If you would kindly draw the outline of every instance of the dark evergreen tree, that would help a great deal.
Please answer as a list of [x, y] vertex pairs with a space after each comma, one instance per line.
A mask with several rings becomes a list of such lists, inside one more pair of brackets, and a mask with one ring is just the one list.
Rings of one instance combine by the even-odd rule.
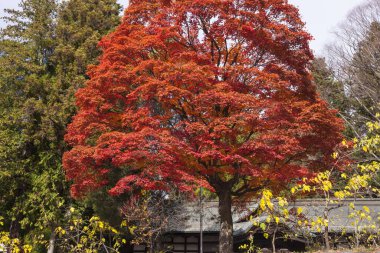
[[[2, 53], [0, 59], [0, 89], [2, 95], [0, 99], [0, 192], [0, 213], [4, 215], [6, 223], [13, 237], [38, 241], [33, 235], [48, 233], [60, 211], [59, 207], [65, 202], [66, 184], [62, 182], [63, 174], [61, 170], [59, 155], [55, 148], [56, 144], [54, 133], [55, 126], [48, 116], [48, 107], [52, 85], [55, 81], [52, 57], [56, 44], [54, 30], [57, 11], [57, 4], [55, 0], [25, 0], [20, 3], [20, 10], [5, 10], [8, 15], [4, 18], [9, 25], [1, 31], [0, 44]], [[31, 233], [38, 229], [39, 233]]]
[[315, 58], [312, 64], [311, 69], [317, 89], [322, 98], [329, 103], [332, 108], [339, 110], [339, 112], [344, 114], [347, 111], [349, 102], [344, 90], [344, 84], [340, 81], [335, 78], [334, 72], [330, 69], [326, 63], [324, 58]]
[[72, 85], [74, 81], [78, 86], [84, 81], [88, 65], [95, 64], [100, 51], [98, 44], [99, 40], [117, 25], [119, 24], [120, 20], [119, 14], [121, 6], [117, 4], [117, 0], [72, 0], [63, 2], [58, 19], [57, 34], [58, 45], [55, 52], [59, 81], [66, 86]]
[[[61, 166], [61, 159], [65, 146], [63, 139], [65, 128], [75, 110], [73, 95], [76, 89], [82, 85], [86, 78], [86, 66], [95, 62], [99, 52], [97, 42], [118, 24], [120, 7], [115, 0], [80, 0], [64, 1], [61, 5], [55, 0], [22, 0], [18, 10], [7, 10], [5, 20], [8, 24], [0, 33], [0, 206], [0, 215], [5, 217], [5, 229], [11, 232], [12, 237], [17, 237], [23, 242], [29, 242], [35, 245], [51, 236], [50, 253], [54, 247], [54, 228], [61, 222], [70, 204], [70, 199], [68, 189]], [[41, 244], [42, 252], [46, 250], [46, 246]]]

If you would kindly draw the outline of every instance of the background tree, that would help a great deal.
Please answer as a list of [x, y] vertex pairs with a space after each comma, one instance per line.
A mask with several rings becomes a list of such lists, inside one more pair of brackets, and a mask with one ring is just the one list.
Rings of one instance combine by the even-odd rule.
[[[78, 197], [105, 185], [112, 188], [109, 193], [118, 196], [141, 190], [167, 190], [173, 184], [183, 191], [191, 190], [201, 180], [205, 186], [215, 191], [219, 199], [219, 211], [221, 222], [219, 251], [229, 253], [233, 251], [231, 206], [233, 197], [237, 196], [241, 199], [252, 197], [263, 187], [281, 188], [286, 182], [320, 169], [331, 161], [331, 154], [335, 145], [341, 138], [342, 123], [317, 95], [307, 70], [312, 57], [308, 44], [310, 37], [304, 30], [296, 8], [283, 0], [260, 1], [221, 1], [217, 0], [201, 1], [158, 1], [130, 1], [122, 24], [111, 34], [102, 40], [103, 54], [98, 65], [90, 70], [90, 82], [76, 94], [79, 110], [68, 130], [66, 141], [74, 147], [64, 155], [64, 165], [68, 179], [73, 180], [72, 195]], [[112, 184], [115, 174], [119, 176], [116, 184]]]
[[380, 2], [372, 0], [355, 8], [336, 32], [336, 42], [332, 45], [328, 45], [329, 64], [334, 71], [338, 80], [344, 84], [346, 94], [350, 101], [350, 112], [347, 116], [349, 120], [359, 135], [366, 131], [365, 126], [366, 122], [375, 120], [375, 114], [378, 110], [380, 101], [379, 95], [380, 91], [379, 80], [380, 67], [379, 62], [380, 53], [379, 49], [380, 37]]
[[349, 102], [344, 89], [344, 84], [340, 81], [336, 79], [336, 76], [332, 69], [328, 66], [324, 58], [315, 58], [311, 66], [311, 70], [315, 83], [317, 87], [317, 90], [322, 98], [329, 103], [331, 107], [338, 110], [342, 114], [346, 115], [349, 104]]
[[[6, 10], [7, 27], [1, 31], [0, 38], [1, 51], [0, 60], [0, 137], [0, 211], [5, 217], [5, 225], [10, 231], [10, 236], [36, 244], [45, 241], [46, 236], [51, 236], [50, 253], [54, 250], [55, 229], [71, 203], [68, 188], [61, 164], [62, 155], [65, 149], [63, 138], [66, 126], [74, 112], [73, 92], [86, 77], [83, 70], [63, 74], [63, 69], [73, 69], [72, 65], [95, 63], [99, 52], [96, 48], [97, 40], [118, 24], [120, 6], [114, 1], [65, 1], [61, 6], [54, 0], [25, 0], [20, 3], [20, 10]], [[64, 44], [82, 52], [77, 58], [60, 58], [63, 43]], [[94, 21], [85, 18], [89, 16], [97, 19]], [[83, 29], [78, 29], [78, 24], [83, 25]]]
[[344, 120], [346, 127], [344, 133], [345, 137], [351, 138], [355, 137], [355, 132], [356, 126], [354, 122], [352, 122], [352, 115], [351, 115], [353, 104], [357, 104], [356, 103], [351, 96], [351, 99], [346, 93], [345, 86], [345, 82], [337, 78], [337, 76], [333, 70], [326, 62], [325, 58], [317, 58], [313, 60], [311, 67], [311, 72], [318, 92], [323, 99], [328, 102], [331, 108], [338, 110], [339, 117], [340, 117]]
[[[63, 2], [60, 8], [57, 25], [57, 46], [54, 53], [57, 72], [58, 83], [62, 89], [68, 89], [69, 97], [72, 99], [75, 90], [83, 86], [86, 79], [87, 66], [97, 63], [97, 58], [101, 52], [98, 46], [100, 39], [115, 28], [119, 24], [120, 20], [119, 14], [121, 7], [115, 0], [86, 0], [84, 1], [74, 0]], [[69, 103], [73, 109], [74, 103]]]
[[0, 87], [1, 91], [0, 116], [1, 153], [0, 157], [1, 213], [7, 216], [5, 222], [10, 231], [10, 236], [27, 239], [25, 233], [38, 229], [43, 234], [51, 225], [60, 211], [59, 207], [65, 196], [60, 194], [66, 187], [66, 183], [62, 181], [63, 175], [59, 165], [52, 161], [59, 158], [59, 154], [49, 150], [55, 148], [50, 124], [51, 122], [46, 115], [50, 89], [54, 79], [51, 73], [53, 67], [51, 59], [55, 46], [54, 35], [57, 6], [55, 0], [25, 0], [20, 3], [20, 10], [7, 10], [8, 15], [5, 19], [9, 25], [2, 31], [0, 40], [2, 53], [0, 59], [1, 65], [0, 70], [1, 74]]
[[[336, 42], [328, 47], [329, 66], [334, 71], [336, 79], [343, 84], [347, 100], [347, 111], [343, 116], [352, 133], [350, 137], [356, 136], [356, 141], [365, 138], [372, 139], [374, 135], [367, 126], [379, 121], [376, 116], [380, 109], [380, 91], [379, 80], [380, 67], [379, 63], [380, 57], [380, 2], [372, 0], [359, 6], [352, 11], [336, 33]], [[356, 162], [366, 164], [370, 161], [378, 159], [378, 155], [369, 153], [362, 149], [354, 151], [351, 156]], [[377, 183], [379, 176], [371, 175], [375, 187]], [[354, 172], [357, 173], [357, 171], [354, 166]], [[378, 169], [374, 171], [378, 174]]]

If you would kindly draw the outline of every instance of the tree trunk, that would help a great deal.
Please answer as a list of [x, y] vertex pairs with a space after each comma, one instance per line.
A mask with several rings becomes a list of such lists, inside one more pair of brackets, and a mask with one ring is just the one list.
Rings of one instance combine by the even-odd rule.
[[[325, 225], [324, 232], [324, 237], [325, 245], [325, 249], [328, 253], [330, 250], [329, 234], [329, 229], [328, 224], [326, 227]], [[324, 216], [325, 221], [328, 217], [328, 211], [325, 210], [324, 215]]]
[[330, 250], [330, 244], [329, 239], [328, 228], [326, 225], [324, 233], [325, 247], [325, 249], [328, 253]]
[[275, 253], [276, 251], [275, 241], [276, 239], [276, 235], [278, 227], [276, 226], [273, 233], [272, 240], [272, 252]]
[[49, 241], [48, 252], [46, 253], [54, 253], [55, 247], [56, 235], [55, 230], [53, 227], [52, 231]]
[[154, 245], [153, 236], [151, 236], [150, 240], [150, 244], [149, 251], [150, 253], [154, 253]]
[[232, 213], [231, 208], [232, 210], [232, 200], [231, 191], [222, 189], [219, 193], [218, 191], [219, 203], [220, 226], [219, 243], [219, 253], [233, 253], [233, 228]]

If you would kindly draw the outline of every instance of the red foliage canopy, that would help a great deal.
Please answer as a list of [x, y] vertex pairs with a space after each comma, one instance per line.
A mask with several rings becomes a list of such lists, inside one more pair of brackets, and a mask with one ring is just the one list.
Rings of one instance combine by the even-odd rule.
[[241, 195], [268, 184], [275, 185], [323, 168], [330, 162], [330, 155], [341, 138], [342, 123], [336, 116], [318, 96], [307, 68], [313, 57], [308, 45], [311, 36], [303, 30], [304, 26], [295, 7], [282, 0], [134, 0], [126, 10], [122, 24], [100, 43], [103, 53], [100, 64], [89, 69], [90, 79], [85, 88], [79, 90], [76, 95], [79, 111], [68, 128], [66, 140], [74, 148], [64, 155], [64, 166], [68, 179], [73, 180], [72, 195], [78, 197], [98, 187], [106, 185], [117, 178], [109, 193], [116, 195], [136, 189], [165, 189], [173, 185], [187, 191], [202, 177], [211, 189], [229, 188], [232, 194]]

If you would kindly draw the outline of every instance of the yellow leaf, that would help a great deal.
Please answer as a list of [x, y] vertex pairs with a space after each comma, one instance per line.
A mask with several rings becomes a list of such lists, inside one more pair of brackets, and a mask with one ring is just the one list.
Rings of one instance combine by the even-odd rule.
[[336, 191], [338, 192], [334, 192], [334, 196], [339, 199], [343, 199], [345, 197], [345, 193], [341, 191]]
[[283, 207], [288, 205], [287, 199], [286, 198], [278, 197], [277, 200], [278, 198], [278, 203], [280, 207]]
[[136, 226], [133, 226], [129, 227], [129, 230], [132, 235], [134, 235], [134, 230], [138, 227]]
[[311, 191], [311, 187], [309, 185], [305, 185], [304, 183], [303, 187], [302, 191], [303, 189], [303, 192], [310, 192]]
[[283, 213], [286, 218], [289, 216], [289, 211], [286, 209], [285, 210], [284, 208]]

